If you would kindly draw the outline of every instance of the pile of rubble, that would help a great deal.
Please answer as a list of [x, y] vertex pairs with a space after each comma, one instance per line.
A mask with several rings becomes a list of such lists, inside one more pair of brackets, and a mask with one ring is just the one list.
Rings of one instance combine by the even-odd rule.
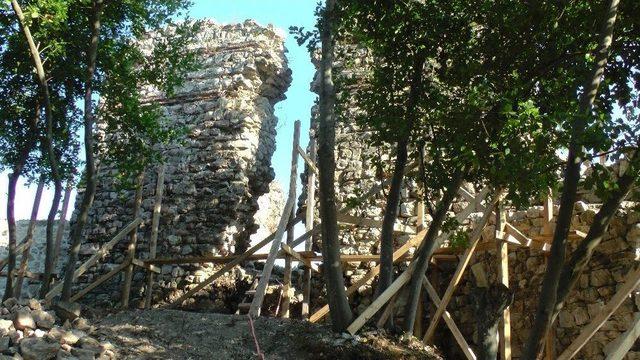
[[60, 304], [49, 307], [39, 300], [33, 299], [21, 299], [9, 298], [3, 302], [0, 308], [0, 360], [9, 359], [41, 360], [46, 359], [115, 359], [114, 347], [109, 343], [101, 343], [92, 336], [96, 328], [91, 326], [86, 319], [79, 316], [80, 309], [77, 305], [69, 304]]

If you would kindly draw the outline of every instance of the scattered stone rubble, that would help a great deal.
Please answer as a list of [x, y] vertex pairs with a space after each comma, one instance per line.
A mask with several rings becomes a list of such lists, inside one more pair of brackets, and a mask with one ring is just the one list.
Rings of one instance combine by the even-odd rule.
[[116, 358], [113, 345], [108, 342], [99, 342], [92, 334], [96, 329], [87, 320], [79, 316], [79, 309], [74, 311], [62, 310], [66, 308], [53, 306], [56, 310], [33, 298], [16, 300], [15, 298], [9, 298], [3, 302], [0, 308], [0, 359], [14, 359], [35, 360], [60, 359], [78, 360], [99, 359], [104, 360]]

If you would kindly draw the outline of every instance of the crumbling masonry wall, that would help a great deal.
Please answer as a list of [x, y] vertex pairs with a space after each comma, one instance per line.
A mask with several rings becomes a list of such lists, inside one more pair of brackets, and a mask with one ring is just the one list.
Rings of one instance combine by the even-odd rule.
[[[250, 235], [259, 228], [254, 222], [254, 215], [258, 209], [258, 198], [267, 192], [274, 175], [270, 160], [274, 152], [277, 119], [274, 113], [274, 105], [284, 99], [291, 80], [291, 72], [287, 64], [283, 36], [271, 26], [263, 27], [250, 20], [240, 24], [222, 26], [211, 21], [205, 23], [193, 46], [199, 51], [200, 69], [188, 74], [185, 84], [169, 99], [155, 89], [144, 89], [144, 101], [159, 103], [165, 116], [175, 128], [185, 127], [188, 133], [181, 140], [159, 149], [166, 161], [165, 186], [158, 243], [158, 257], [171, 257], [209, 255], [224, 255], [243, 251], [248, 245]], [[132, 220], [134, 191], [117, 191], [116, 169], [102, 162], [98, 153], [97, 191], [84, 236], [81, 253], [83, 261]], [[212, 271], [211, 266], [164, 266], [158, 280], [159, 288], [154, 289], [155, 300], [163, 299], [168, 292], [176, 293], [203, 279]], [[150, 228], [157, 168], [146, 170], [144, 181], [142, 215], [144, 222], [138, 233], [137, 257], [148, 257]], [[128, 240], [122, 240], [109, 256], [80, 279], [78, 283], [88, 283], [123, 261]], [[117, 278], [88, 296], [88, 301], [112, 303], [119, 299], [119, 279]], [[98, 124], [98, 146], [109, 146], [110, 142], [102, 124]], [[157, 33], [141, 44], [143, 50], [148, 50], [162, 37]], [[134, 276], [135, 284], [141, 284], [144, 274], [140, 271]]]

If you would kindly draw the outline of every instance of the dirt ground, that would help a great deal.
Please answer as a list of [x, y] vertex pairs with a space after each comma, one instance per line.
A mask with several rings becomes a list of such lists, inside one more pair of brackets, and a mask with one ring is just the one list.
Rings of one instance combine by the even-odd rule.
[[[113, 314], [95, 322], [96, 330], [94, 334], [99, 340], [111, 342], [115, 347], [118, 359], [259, 359], [247, 316], [189, 312], [173, 310], [149, 310], [147, 311], [129, 311]], [[361, 335], [354, 337], [332, 333], [328, 327], [292, 320], [261, 317], [253, 321], [258, 343], [265, 359], [442, 359], [430, 348], [426, 348], [418, 344], [400, 344], [383, 336], [376, 332], [365, 332]]]

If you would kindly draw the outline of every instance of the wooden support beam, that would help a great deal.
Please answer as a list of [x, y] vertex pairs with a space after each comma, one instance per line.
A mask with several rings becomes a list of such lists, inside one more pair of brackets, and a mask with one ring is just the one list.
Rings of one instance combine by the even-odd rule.
[[[499, 327], [499, 334], [500, 360], [509, 360], [512, 358], [511, 341], [511, 326], [510, 307], [507, 307], [503, 312]], [[505, 241], [498, 240], [496, 254], [498, 258], [498, 281], [509, 288], [508, 247], [507, 242]], [[506, 223], [506, 213], [500, 203], [497, 203], [495, 212], [496, 216], [495, 228], [496, 234], [496, 239], [499, 239], [499, 234], [503, 233]]]
[[285, 205], [284, 210], [277, 229], [275, 237], [272, 243], [268, 258], [264, 266], [260, 280], [258, 285], [249, 310], [249, 316], [255, 317], [260, 316], [261, 309], [266, 290], [268, 285], [272, 270], [279, 250], [282, 237], [286, 228], [290, 214], [294, 211], [297, 199], [295, 195], [296, 193], [296, 185], [298, 174], [297, 170], [298, 166], [298, 153], [300, 130], [300, 122], [298, 119], [294, 124], [294, 131], [290, 172], [288, 199]]
[[[426, 234], [427, 230], [422, 230], [410, 240], [393, 253], [393, 259], [394, 263], [408, 252], [411, 247], [415, 246], [419, 246]], [[463, 209], [460, 213], [456, 214], [456, 221], [461, 222], [475, 211], [476, 203], [479, 204], [489, 191], [485, 187], [478, 195], [478, 197], [474, 197], [470, 195], [472, 199], [471, 203]], [[378, 265], [370, 270], [365, 276], [347, 289], [347, 296], [353, 295], [357, 290], [378, 274], [380, 270], [380, 266]], [[329, 309], [328, 305], [326, 305], [311, 315], [310, 322], [316, 322], [321, 319], [329, 313]], [[436, 241], [441, 242], [445, 240], [449, 235], [449, 233], [445, 233], [440, 235]]]
[[634, 320], [628, 330], [610, 343], [605, 346], [605, 354], [610, 349], [607, 355], [606, 360], [622, 360], [629, 351], [636, 341], [640, 335], [640, 313], [634, 313]]
[[[464, 338], [464, 337], [455, 323], [448, 311], [444, 311], [443, 316], [445, 322], [452, 333], [456, 341], [465, 355], [468, 360], [476, 360], [476, 356], [473, 351]], [[436, 308], [441, 306], [441, 300], [436, 291], [425, 275], [423, 275], [423, 287], [424, 287]]]
[[415, 263], [412, 263], [407, 270], [406, 270], [399, 276], [396, 279], [385, 291], [378, 295], [378, 296], [369, 307], [362, 312], [349, 326], [346, 331], [353, 335], [355, 335], [366, 323], [370, 319], [398, 292], [410, 279], [412, 274], [415, 269]]
[[[286, 238], [286, 243], [281, 244], [282, 249], [285, 253], [285, 264], [283, 278], [282, 295], [282, 299], [280, 309], [280, 316], [283, 318], [289, 318], [290, 298], [289, 294], [291, 287], [292, 265], [292, 260], [293, 254], [298, 254], [289, 246], [293, 241], [293, 228], [288, 228]], [[293, 208], [289, 219], [292, 220], [295, 216]], [[304, 262], [304, 259], [301, 260]]]
[[545, 341], [545, 346], [544, 350], [545, 354], [545, 360], [556, 360], [556, 347], [555, 345], [556, 335], [557, 319], [552, 324], [547, 334]]
[[314, 271], [319, 272], [319, 268], [314, 264], [307, 258], [303, 257], [300, 253], [297, 252], [290, 246], [286, 244], [281, 244], [282, 250], [291, 257], [292, 257]]
[[[175, 308], [182, 304], [187, 299], [194, 295], [196, 293], [212, 283], [218, 278], [235, 267], [237, 265], [248, 259], [252, 255], [263, 247], [271, 242], [275, 237], [277, 233], [273, 233], [240, 255], [235, 257], [219, 270], [190, 290], [188, 291], [168, 306], [170, 308]], [[293, 223], [289, 223], [287, 227], [292, 227], [301, 220], [301, 216], [298, 216]], [[302, 238], [309, 235], [307, 232]], [[153, 263], [152, 261], [147, 263]]]
[[[382, 221], [375, 220], [367, 218], [354, 216], [344, 213], [338, 213], [337, 218], [339, 223], [344, 224], [355, 226], [360, 226], [367, 227], [378, 228], [382, 227]], [[416, 233], [415, 228], [411, 226], [400, 224], [394, 224], [394, 232], [401, 234], [408, 234], [412, 235]]]
[[[393, 253], [392, 258], [394, 263], [405, 255], [412, 247], [417, 246], [421, 243], [427, 231], [423, 230], [399, 248]], [[380, 269], [380, 265], [378, 265], [373, 268], [364, 276], [357, 281], [346, 290], [347, 296], [354, 294], [359, 288], [365, 285], [379, 273]], [[309, 321], [313, 323], [318, 321], [328, 314], [330, 310], [328, 305], [325, 305], [314, 313], [310, 318]]]
[[548, 193], [545, 197], [543, 204], [543, 220], [542, 235], [549, 235], [553, 234], [553, 202], [552, 191], [550, 188]]
[[297, 150], [300, 155], [303, 159], [308, 167], [312, 172], [315, 176], [316, 175], [320, 172], [319, 171], [315, 163], [315, 160], [313, 159], [308, 155], [307, 154], [304, 149], [302, 149], [298, 144], [297, 149]]
[[145, 262], [139, 259], [133, 258], [135, 259], [131, 259], [131, 264], [135, 266], [137, 266], [150, 272], [158, 274], [161, 274], [161, 268], [158, 267], [154, 265], [145, 263]]
[[[315, 208], [315, 187], [316, 175], [313, 171], [307, 174], [307, 194], [305, 216], [305, 227], [306, 231], [310, 231], [314, 228]], [[303, 299], [301, 311], [301, 315], [303, 319], [308, 319], [310, 311], [311, 283], [311, 270], [309, 266], [304, 268], [303, 279]], [[314, 137], [310, 135], [309, 155], [311, 164], [316, 162], [316, 142]], [[313, 239], [311, 236], [305, 243], [305, 251], [312, 251]]]
[[35, 196], [25, 241], [25, 246], [22, 251], [21, 262], [19, 268], [16, 273], [17, 277], [13, 291], [13, 296], [19, 299], [21, 295], [23, 281], [24, 275], [28, 268], [28, 264], [31, 246], [33, 242], [33, 236], [42, 194], [44, 186], [44, 179], [41, 177], [38, 184]]
[[[105, 244], [93, 255], [73, 272], [73, 281], [86, 272], [91, 266], [93, 266], [113, 248], [117, 243], [134, 229], [138, 227], [142, 222], [142, 218], [136, 218], [124, 228], [106, 244]], [[50, 302], [62, 289], [63, 285], [63, 281], [61, 281], [51, 289], [45, 296], [45, 301]]]
[[470, 243], [469, 248], [467, 248], [458, 265], [451, 281], [442, 299], [441, 305], [437, 309], [425, 334], [423, 341], [426, 343], [430, 341], [433, 335], [441, 317], [453, 295], [454, 291], [461, 280], [465, 270], [470, 261], [473, 254], [488, 220], [493, 211], [491, 207], [485, 208], [484, 213], [482, 218], [472, 232], [469, 238]]
[[100, 285], [113, 277], [128, 266], [129, 266], [129, 262], [125, 260], [125, 262], [117, 266], [107, 273], [101, 276], [92, 283], [74, 295], [70, 298], [70, 302], [75, 302]]
[[610, 300], [599, 312], [592, 320], [589, 324], [583, 327], [579, 335], [564, 351], [558, 358], [558, 360], [567, 360], [573, 358], [609, 318], [617, 309], [640, 284], [640, 267], [629, 272], [626, 277], [624, 283]]
[[[164, 180], [166, 168], [166, 164], [162, 164], [158, 169], [155, 192], [154, 208], [152, 215], [151, 231], [149, 243], [149, 259], [155, 259], [156, 255], [158, 234], [164, 188]], [[144, 305], [145, 309], [149, 309], [151, 306], [153, 285], [154, 281], [154, 274], [150, 272], [147, 275], [147, 284], [145, 294], [145, 301]]]
[[[124, 280], [121, 293], [121, 308], [125, 309], [129, 307], [129, 302], [131, 286], [133, 278], [133, 274], [134, 266], [132, 261], [135, 257], [137, 242], [137, 227], [130, 232], [130, 241], [128, 245], [126, 260], [124, 261], [130, 263], [125, 269]], [[133, 217], [137, 219], [140, 215], [140, 210], [142, 202], [142, 196], [144, 177], [144, 171], [143, 169], [137, 177], [137, 182], [133, 207]]]
[[385, 327], [385, 325], [393, 313], [394, 311], [396, 299], [397, 299], [399, 295], [397, 292], [391, 299], [380, 317], [377, 322], [376, 325], [377, 328], [381, 329]]

